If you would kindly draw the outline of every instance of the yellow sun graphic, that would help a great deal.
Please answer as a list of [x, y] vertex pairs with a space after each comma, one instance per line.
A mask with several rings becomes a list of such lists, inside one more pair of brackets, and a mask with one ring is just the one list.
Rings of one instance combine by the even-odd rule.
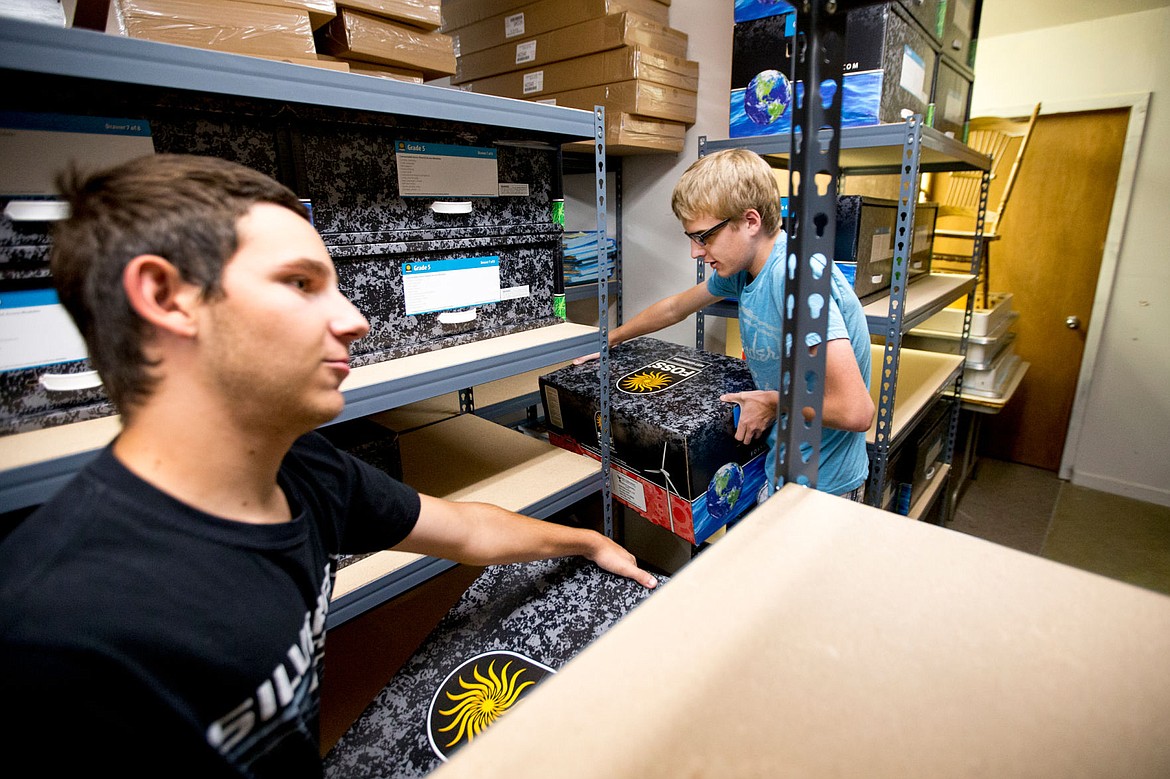
[[516, 702], [522, 690], [537, 682], [533, 681], [517, 682], [526, 669], [521, 668], [509, 678], [508, 673], [511, 661], [505, 664], [498, 676], [494, 672], [494, 659], [489, 665], [486, 678], [480, 674], [479, 668], [473, 666], [472, 671], [475, 682], [466, 682], [461, 675], [458, 680], [460, 686], [468, 692], [459, 694], [445, 693], [450, 701], [457, 703], [452, 708], [438, 712], [444, 716], [453, 716], [453, 721], [447, 727], [439, 728], [439, 732], [449, 732], [458, 728], [455, 736], [446, 746], [451, 747], [464, 738], [469, 742]]
[[621, 383], [622, 389], [633, 392], [648, 392], [664, 388], [673, 382], [673, 376], [656, 370], [643, 373], [638, 373], [625, 377]]

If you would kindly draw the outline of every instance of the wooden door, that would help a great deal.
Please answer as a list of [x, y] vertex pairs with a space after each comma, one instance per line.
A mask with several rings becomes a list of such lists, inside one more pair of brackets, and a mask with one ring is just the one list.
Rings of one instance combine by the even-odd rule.
[[[1067, 433], [1107, 233], [1129, 117], [1129, 108], [1040, 116], [999, 231], [1003, 238], [990, 245], [990, 291], [1013, 293], [1013, 309], [1018, 310], [1016, 352], [1031, 365], [1018, 393], [1003, 411], [984, 422], [981, 452], [985, 455], [1057, 472]], [[1070, 316], [1080, 321], [1076, 330], [1065, 325]]]

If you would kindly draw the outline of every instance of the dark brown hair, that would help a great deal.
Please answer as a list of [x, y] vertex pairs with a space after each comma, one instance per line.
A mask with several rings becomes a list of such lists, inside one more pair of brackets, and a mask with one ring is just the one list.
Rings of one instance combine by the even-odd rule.
[[244, 166], [213, 157], [162, 154], [143, 157], [86, 177], [74, 170], [60, 177], [59, 188], [72, 209], [70, 218], [54, 226], [50, 269], [62, 302], [85, 339], [91, 362], [100, 374], [109, 397], [125, 417], [149, 394], [156, 380], [142, 346], [150, 328], [130, 307], [122, 282], [123, 270], [134, 257], [147, 254], [159, 255], [174, 265], [185, 281], [199, 285], [204, 296], [212, 300], [222, 294], [222, 269], [238, 248], [237, 222], [255, 203], [268, 202], [283, 206], [308, 219], [306, 210], [292, 191], [265, 175]]

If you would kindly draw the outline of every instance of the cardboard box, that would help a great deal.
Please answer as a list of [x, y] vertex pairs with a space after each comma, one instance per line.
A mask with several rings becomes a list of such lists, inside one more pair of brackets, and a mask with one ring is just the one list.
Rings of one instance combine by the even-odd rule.
[[460, 86], [468, 91], [518, 98], [530, 98], [616, 82], [638, 79], [696, 92], [698, 84], [698, 63], [641, 46], [625, 46], [610, 51], [555, 63], [538, 69], [520, 71], [468, 82]]
[[[683, 123], [652, 119], [619, 111], [613, 111], [606, 109], [606, 151], [608, 155], [620, 156], [654, 152], [665, 153], [679, 153], [684, 149], [686, 127]], [[564, 150], [591, 153], [594, 145], [590, 142], [565, 144]]]
[[837, 200], [834, 262], [856, 263], [853, 287], [858, 297], [864, 300], [876, 298], [889, 293], [895, 248], [894, 243], [897, 229], [898, 201], [859, 195], [840, 195]]
[[964, 141], [967, 134], [967, 123], [969, 118], [971, 97], [973, 89], [974, 73], [956, 61], [944, 54], [938, 58], [933, 89], [932, 101], [934, 105], [933, 126], [949, 136]]
[[897, 0], [897, 2], [911, 19], [929, 36], [937, 43], [943, 40], [944, 11], [942, 5], [949, 0]]
[[319, 58], [313, 59], [290, 57], [261, 56], [261, 58], [293, 64], [317, 67], [344, 72], [350, 72], [350, 67], [348, 63], [340, 60]]
[[111, 0], [106, 31], [113, 34], [162, 42], [243, 54], [313, 59], [316, 51], [308, 11], [228, 0]]
[[974, 68], [976, 25], [980, 14], [981, 0], [946, 0], [943, 10], [941, 44], [942, 53], [969, 68]]
[[457, 57], [512, 42], [605, 16], [631, 11], [664, 26], [668, 24], [667, 10], [655, 0], [540, 0], [517, 10], [483, 19], [465, 27], [445, 31], [452, 35]]
[[339, 0], [337, 6], [368, 13], [372, 15], [400, 21], [425, 30], [437, 30], [441, 25], [440, 0]]
[[336, 17], [337, 7], [334, 0], [246, 0], [258, 4], [306, 11], [309, 15], [311, 26], [315, 30], [323, 26]]
[[[750, 372], [743, 360], [641, 337], [615, 347], [610, 353], [611, 457], [614, 497], [646, 518], [696, 545], [752, 507], [765, 483], [764, 464], [766, 441], [746, 446], [735, 441], [734, 405], [718, 400], [721, 394], [755, 389]], [[540, 378], [541, 395], [551, 443], [577, 453], [600, 459], [600, 402], [596, 362], [561, 369]]]
[[[897, 2], [851, 9], [848, 17], [842, 94], [842, 128], [901, 122], [912, 113], [928, 116], [937, 55], [934, 42]], [[793, 83], [788, 57], [795, 29], [794, 14], [748, 19], [735, 24], [729, 111], [729, 131], [731, 138], [789, 133], [794, 96], [803, 92], [803, 83]]]
[[632, 80], [551, 94], [542, 97], [538, 101], [591, 111], [596, 105], [603, 105], [608, 112], [621, 112], [682, 123], [689, 125], [695, 123], [697, 107], [697, 93], [642, 80]]
[[335, 20], [318, 32], [317, 39], [322, 51], [328, 54], [352, 60], [360, 60], [417, 70], [428, 80], [454, 74], [456, 65], [451, 39], [442, 33], [424, 31], [367, 14], [341, 8]]
[[442, 28], [444, 31], [465, 26], [492, 16], [517, 9], [532, 0], [443, 0], [441, 7]]
[[457, 73], [451, 80], [455, 84], [522, 69], [527, 69], [625, 46], [643, 45], [674, 56], [685, 57], [688, 39], [686, 35], [633, 12], [624, 12], [577, 24], [532, 37], [525, 37], [514, 42], [471, 53], [464, 53], [458, 56]]
[[786, 486], [657, 591], [434, 774], [435, 779], [502, 777], [861, 777], [887, 779], [896, 777], [1085, 776], [1165, 777], [1170, 767], [1170, 678], [1170, 597], [793, 484]]

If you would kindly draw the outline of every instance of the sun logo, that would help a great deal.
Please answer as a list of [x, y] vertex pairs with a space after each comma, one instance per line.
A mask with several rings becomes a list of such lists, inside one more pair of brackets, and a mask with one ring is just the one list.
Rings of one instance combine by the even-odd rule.
[[428, 714], [428, 736], [435, 753], [445, 761], [457, 749], [470, 742], [486, 728], [511, 708], [546, 675], [553, 673], [552, 669], [523, 656], [509, 652], [489, 652], [470, 659], [453, 671], [436, 692]]
[[617, 389], [627, 394], [642, 395], [658, 393], [676, 385], [696, 375], [706, 368], [707, 364], [679, 357], [666, 360], [657, 360], [625, 375], [617, 381]]
[[619, 387], [626, 391], [639, 394], [659, 391], [674, 383], [675, 379], [671, 375], [660, 372], [647, 372], [633, 374], [623, 378]]

